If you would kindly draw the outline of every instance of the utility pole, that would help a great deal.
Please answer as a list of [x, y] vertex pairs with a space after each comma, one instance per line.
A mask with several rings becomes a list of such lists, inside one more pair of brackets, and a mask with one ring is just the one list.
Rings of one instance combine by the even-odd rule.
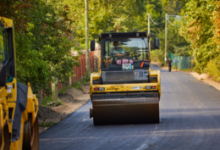
[[169, 15], [165, 14], [165, 59], [164, 57], [165, 61], [165, 65], [166, 67], [167, 55], [167, 22], [168, 16]]
[[90, 70], [89, 59], [89, 44], [88, 29], [88, 0], [85, 0], [85, 37], [86, 51], [86, 72], [87, 76]]
[[153, 70], [153, 66], [151, 62], [151, 54], [150, 56], [151, 49], [150, 36], [150, 15], [148, 12], [148, 42], [149, 40], [148, 45], [148, 53], [150, 57], [149, 59], [150, 61], [151, 66], [151, 70]]

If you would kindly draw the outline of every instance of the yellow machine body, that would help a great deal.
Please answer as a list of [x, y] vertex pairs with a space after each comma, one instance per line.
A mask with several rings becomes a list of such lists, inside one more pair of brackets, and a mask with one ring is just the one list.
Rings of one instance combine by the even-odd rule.
[[[90, 79], [90, 97], [93, 93], [97, 93], [114, 92], [124, 92], [145, 91], [158, 91], [159, 93], [159, 98], [161, 94], [161, 86], [160, 75], [160, 71], [158, 70], [149, 70], [150, 74], [150, 77], [157, 77], [159, 80], [157, 82], [147, 83], [141, 83], [117, 84], [98, 84], [94, 85], [93, 82], [93, 80], [100, 79], [101, 77], [101, 71], [100, 71], [97, 73], [91, 73]], [[144, 88], [147, 86], [156, 86], [156, 89], [148, 89]], [[94, 91], [95, 88], [102, 88], [102, 86], [105, 90], [103, 91]], [[136, 90], [131, 88], [135, 86], [141, 87], [141, 89]]]
[[[19, 134], [17, 139], [13, 138], [12, 137], [14, 131], [13, 130], [15, 116], [17, 116], [16, 111], [17, 107], [21, 104], [17, 104], [18, 96], [18, 89], [18, 84], [16, 78], [16, 73], [14, 73], [14, 76], [11, 76], [11, 80], [6, 83], [5, 86], [1, 86], [0, 89], [0, 128], [0, 135], [1, 137], [0, 150], [12, 150], [33, 149], [38, 150], [39, 141], [39, 137], [37, 117], [39, 107], [38, 104], [38, 100], [35, 94], [33, 94], [30, 84], [26, 87], [27, 93], [26, 92], [27, 99], [25, 104], [26, 106], [25, 110], [22, 112], [20, 120], [20, 134]], [[13, 39], [10, 46], [13, 47], [14, 65], [14, 69], [16, 69], [15, 57], [14, 36], [13, 25], [13, 21], [9, 19], [2, 17], [0, 17], [1, 25], [3, 25], [5, 29], [10, 28], [11, 28], [13, 32], [12, 33]], [[27, 140], [28, 134], [30, 134], [29, 138], [31, 139]], [[27, 126], [31, 126], [31, 127], [28, 131]]]
[[[159, 112], [159, 102], [161, 95], [161, 75], [159, 70], [150, 69], [149, 53], [145, 52], [139, 55], [135, 54], [131, 54], [138, 46], [134, 43], [140, 42], [143, 46], [139, 52], [146, 51], [147, 47], [146, 43], [151, 40], [147, 40], [147, 34], [143, 32], [133, 32], [129, 33], [105, 33], [100, 35], [99, 40], [101, 44], [101, 62], [101, 66], [97, 67], [99, 68], [98, 72], [91, 73], [90, 80], [90, 95], [93, 109], [90, 109], [90, 118], [93, 118], [94, 125], [110, 124], [137, 123], [160, 123]], [[116, 43], [116, 47], [120, 40], [122, 44], [128, 53], [121, 58], [120, 57], [116, 60], [111, 60], [112, 64], [105, 64], [111, 52], [109, 51], [112, 43]], [[132, 64], [130, 69], [123, 69], [122, 65], [123, 59], [129, 63], [129, 60], [132, 60], [133, 66]], [[91, 50], [94, 50], [95, 41], [91, 41]], [[137, 72], [141, 72], [140, 75], [136, 76]], [[138, 56], [139, 57], [143, 58], [142, 60], [138, 60]], [[143, 65], [144, 63], [148, 64], [144, 68]], [[146, 78], [142, 75], [146, 72]], [[129, 41], [132, 46], [129, 47]], [[144, 37], [146, 42], [144, 44]], [[109, 67], [111, 65], [112, 69]], [[113, 56], [110, 58], [114, 58]], [[136, 62], [137, 65], [134, 64]]]

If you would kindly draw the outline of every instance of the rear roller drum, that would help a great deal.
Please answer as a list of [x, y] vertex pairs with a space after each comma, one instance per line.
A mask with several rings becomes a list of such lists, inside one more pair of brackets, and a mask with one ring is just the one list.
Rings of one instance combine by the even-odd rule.
[[111, 99], [107, 99], [103, 105], [103, 101], [101, 101], [101, 103], [98, 99], [94, 106], [93, 104], [92, 118], [93, 116], [93, 123], [94, 125], [113, 124], [121, 124], [152, 123], [160, 123], [159, 106], [158, 97], [140, 97], [135, 99], [131, 98], [121, 98], [119, 104], [118, 100]]
[[38, 119], [36, 118], [35, 122], [32, 127], [32, 118], [29, 114], [29, 117], [27, 118], [29, 118], [27, 122], [25, 122], [24, 129], [24, 134], [23, 145], [23, 149], [28, 150], [38, 150], [39, 148], [39, 134]]
[[93, 122], [94, 126], [101, 125], [103, 124], [101, 121], [94, 117], [93, 118]]

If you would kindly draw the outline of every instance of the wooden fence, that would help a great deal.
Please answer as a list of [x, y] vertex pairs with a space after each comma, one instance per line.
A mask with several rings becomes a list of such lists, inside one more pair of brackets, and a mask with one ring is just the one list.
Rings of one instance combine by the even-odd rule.
[[[79, 60], [79, 65], [80, 65], [79, 67], [77, 66], [74, 67], [74, 78], [73, 82], [75, 82], [82, 78], [85, 74], [86, 72], [86, 54], [84, 54], [80, 56], [78, 62]], [[93, 72], [94, 70], [94, 52], [90, 52], [89, 55], [90, 64], [89, 68], [90, 66], [90, 71]]]

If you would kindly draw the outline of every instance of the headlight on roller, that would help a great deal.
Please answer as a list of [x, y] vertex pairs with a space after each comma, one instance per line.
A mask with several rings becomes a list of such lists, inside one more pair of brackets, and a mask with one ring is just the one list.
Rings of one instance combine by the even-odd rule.
[[151, 89], [151, 86], [146, 86], [145, 89]]
[[156, 86], [146, 86], [145, 89], [156, 89]]
[[99, 87], [101, 88], [94, 88], [94, 91], [104, 91], [106, 89], [103, 87]]
[[106, 88], [103, 87], [99, 88], [99, 91], [104, 91], [105, 89]]

